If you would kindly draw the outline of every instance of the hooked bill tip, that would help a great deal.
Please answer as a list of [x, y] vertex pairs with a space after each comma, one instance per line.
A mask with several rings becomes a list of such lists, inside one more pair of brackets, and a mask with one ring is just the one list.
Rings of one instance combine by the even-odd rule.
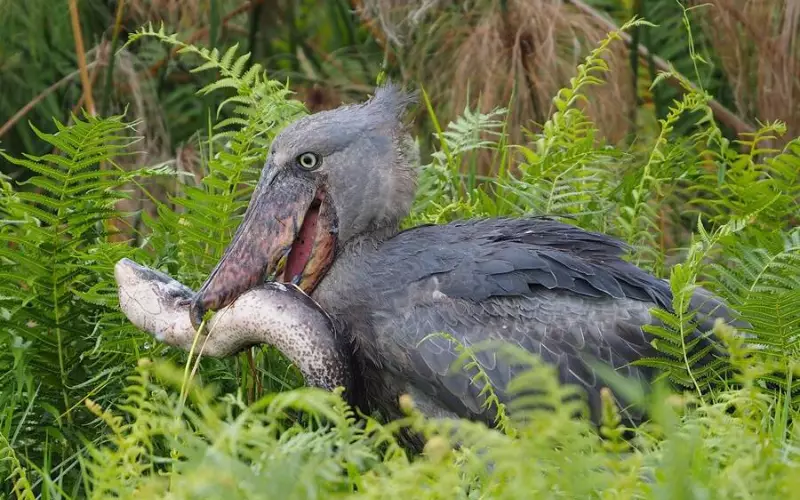
[[196, 294], [194, 298], [191, 300], [190, 307], [190, 319], [191, 323], [195, 330], [199, 330], [206, 312], [206, 308], [204, 307], [202, 297], [200, 294]]

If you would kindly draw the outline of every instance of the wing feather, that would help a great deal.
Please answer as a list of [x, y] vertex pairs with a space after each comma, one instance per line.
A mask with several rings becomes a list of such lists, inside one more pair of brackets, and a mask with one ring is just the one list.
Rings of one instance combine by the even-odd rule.
[[[643, 379], [653, 375], [649, 369], [630, 365], [633, 360], [656, 354], [641, 326], [655, 322], [648, 310], [654, 305], [671, 310], [671, 293], [668, 284], [621, 258], [627, 246], [610, 237], [544, 218], [501, 219], [495, 218], [421, 227], [403, 232], [382, 244], [368, 269], [385, 288], [370, 291], [372, 323], [380, 350], [404, 355], [390, 363], [392, 371], [461, 415], [493, 419], [493, 412], [483, 410], [484, 397], [465, 373], [453, 373], [450, 369], [458, 354], [454, 345], [441, 339], [421, 340], [431, 333], [446, 332], [467, 346], [491, 339], [514, 343], [557, 367], [562, 381], [586, 388], [593, 414], [599, 412], [600, 379], [587, 362], [599, 359], [630, 378]], [[521, 369], [491, 352], [476, 355], [504, 402], [508, 397], [504, 387]], [[731, 318], [723, 303], [706, 292], [692, 302], [706, 315], [712, 313]], [[701, 326], [709, 326], [714, 319], [701, 319]]]

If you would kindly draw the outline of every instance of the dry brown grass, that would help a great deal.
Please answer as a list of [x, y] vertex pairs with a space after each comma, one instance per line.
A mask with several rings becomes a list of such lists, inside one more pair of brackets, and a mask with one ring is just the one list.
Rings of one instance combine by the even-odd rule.
[[[403, 45], [406, 76], [423, 85], [445, 114], [442, 118], [449, 119], [460, 113], [467, 104], [485, 111], [500, 106], [507, 107], [514, 91], [516, 95], [510, 114], [510, 132], [513, 139], [520, 140], [524, 130], [543, 122], [552, 114], [552, 99], [559, 89], [567, 85], [586, 55], [607, 35], [607, 30], [592, 17], [559, 0], [507, 0], [508, 11], [503, 13], [498, 1], [452, 2], [426, 0], [373, 0], [365, 2], [365, 13], [372, 15], [392, 39]], [[589, 89], [586, 111], [598, 126], [601, 135], [613, 142], [623, 139], [629, 129], [628, 119], [633, 103], [632, 79], [625, 44], [617, 43], [612, 45], [609, 63], [612, 68], [605, 85]], [[425, 16], [438, 18], [435, 24], [423, 23]]]
[[208, 19], [208, 0], [127, 0], [129, 15], [142, 24], [151, 21], [155, 23], [162, 22], [180, 29], [187, 29], [206, 24]]
[[[130, 147], [129, 154], [115, 157], [115, 164], [126, 170], [168, 163], [179, 172], [189, 172], [202, 177], [200, 161], [190, 152], [194, 147], [173, 144], [168, 132], [165, 116], [153, 81], [143, 69], [147, 66], [131, 52], [123, 49], [117, 53], [114, 59], [113, 75], [109, 107], [104, 114], [125, 114], [126, 121], [136, 123], [132, 134], [141, 139]], [[141, 181], [141, 187], [133, 183], [124, 187], [131, 199], [119, 201], [116, 208], [124, 212], [135, 213], [145, 212], [152, 216], [156, 216], [156, 206], [149, 197], [152, 196], [163, 203], [169, 203], [169, 196], [179, 193], [181, 178], [161, 177]], [[107, 67], [109, 55], [109, 44], [104, 42], [87, 52], [87, 58]], [[114, 224], [121, 233], [114, 239], [123, 240], [134, 236], [135, 231], [129, 227], [136, 223], [136, 215]]]
[[729, 79], [735, 98], [739, 114], [763, 120], [783, 120], [787, 125], [786, 139], [800, 135], [800, 0], [701, 0], [692, 0], [694, 4], [709, 3], [713, 5], [701, 9], [704, 29], [709, 33], [712, 44]]
[[[204, 163], [196, 141], [190, 141], [184, 144], [175, 144], [169, 136], [165, 116], [155, 90], [153, 77], [164, 61], [148, 67], [128, 51], [122, 51], [116, 56], [113, 80], [114, 84], [111, 99], [112, 112], [120, 113], [126, 108], [128, 119], [137, 121], [136, 133], [143, 140], [135, 145], [136, 154], [125, 158], [121, 166], [125, 168], [135, 168], [147, 165], [170, 164], [179, 174], [190, 173], [189, 183], [199, 184], [206, 173]], [[163, 22], [173, 29], [191, 32], [187, 39], [190, 43], [206, 37], [208, 33], [209, 7], [207, 0], [128, 0], [125, 15], [130, 19], [129, 24], [140, 25], [150, 22], [158, 23]], [[127, 212], [147, 213], [151, 216], [156, 216], [156, 205], [149, 196], [169, 205], [169, 198], [180, 193], [187, 178], [181, 175], [177, 177], [149, 179], [139, 186], [132, 184], [126, 187], [130, 194], [130, 199], [120, 202], [117, 208]], [[222, 2], [221, 9], [225, 15], [222, 20], [223, 24], [229, 23], [232, 18], [250, 9], [256, 2], [231, 1]], [[123, 230], [122, 238], [130, 238], [136, 231], [131, 229]], [[126, 223], [132, 225], [136, 223], [135, 218], [127, 218]]]
[[[589, 18], [561, 2], [512, 0], [507, 15], [496, 11], [485, 17], [456, 49], [452, 91], [456, 108], [463, 108], [467, 103], [467, 96], [480, 92], [483, 110], [507, 103], [515, 86], [518, 92], [512, 122], [521, 125], [530, 120], [542, 122], [552, 114], [552, 99], [559, 89], [566, 86], [585, 56], [607, 33]], [[599, 126], [602, 133], [613, 141], [621, 139], [627, 131], [627, 114], [632, 90], [624, 45], [617, 44], [609, 62], [615, 71], [607, 75], [609, 84], [590, 90], [591, 98], [587, 104], [587, 112]]]

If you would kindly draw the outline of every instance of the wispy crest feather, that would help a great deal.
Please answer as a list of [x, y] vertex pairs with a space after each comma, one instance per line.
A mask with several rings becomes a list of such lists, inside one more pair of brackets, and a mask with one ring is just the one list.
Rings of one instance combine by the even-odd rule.
[[418, 93], [405, 90], [398, 84], [388, 81], [386, 83], [377, 87], [374, 96], [365, 103], [363, 106], [376, 109], [398, 120], [402, 119], [409, 106], [416, 103], [418, 98]]

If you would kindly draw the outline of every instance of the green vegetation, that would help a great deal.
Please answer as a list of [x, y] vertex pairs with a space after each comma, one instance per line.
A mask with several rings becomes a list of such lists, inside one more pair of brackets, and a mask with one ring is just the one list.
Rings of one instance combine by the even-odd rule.
[[[653, 331], [662, 357], [643, 361], [660, 366], [667, 375], [649, 396], [638, 394], [624, 381], [609, 376], [610, 390], [627, 393], [652, 413], [653, 421], [626, 434], [608, 392], [602, 429], [568, 416], [583, 407], [573, 388], [559, 386], [552, 370], [525, 353], [507, 352], [531, 363], [531, 370], [516, 381], [517, 387], [538, 386], [551, 411], [504, 411], [495, 430], [476, 423], [429, 420], [418, 415], [407, 400], [408, 418], [388, 423], [357, 415], [335, 394], [303, 388], [300, 374], [270, 347], [226, 360], [202, 359], [197, 372], [187, 378], [188, 355], [154, 343], [118, 312], [112, 265], [124, 256], [163, 270], [194, 288], [201, 283], [231, 238], [256, 181], [270, 141], [283, 126], [307, 110], [284, 83], [236, 48], [202, 49], [156, 25], [133, 34], [119, 54], [130, 54], [133, 47], [180, 49], [175, 60], [194, 69], [200, 97], [211, 112], [191, 115], [180, 126], [192, 127], [202, 172], [195, 175], [156, 155], [142, 159], [152, 142], [138, 112], [73, 115], [27, 127], [28, 154], [9, 150], [1, 156], [16, 170], [0, 179], [0, 478], [0, 498], [514, 498], [795, 498], [800, 487], [800, 434], [793, 423], [800, 410], [796, 385], [800, 327], [800, 231], [796, 227], [800, 194], [800, 139], [787, 134], [787, 123], [772, 120], [735, 140], [714, 118], [704, 59], [687, 47], [689, 66], [654, 79], [653, 94], [672, 96], [653, 136], [642, 133], [637, 141], [610, 141], [583, 103], [619, 70], [613, 63], [622, 32], [648, 33], [649, 24], [636, 20], [599, 42], [552, 100], [552, 110], [537, 132], [519, 127], [520, 96], [488, 109], [468, 105], [449, 121], [437, 110], [459, 101], [423, 93], [420, 109], [426, 112], [420, 146], [430, 149], [410, 224], [492, 215], [555, 214], [586, 228], [610, 233], [633, 245], [632, 259], [672, 284], [675, 314], [660, 313], [670, 327]], [[703, 370], [693, 366], [700, 355], [684, 342], [688, 296], [698, 283], [724, 296], [754, 325], [752, 331], [738, 333], [720, 323], [713, 333], [726, 344], [731, 357]], [[422, 457], [411, 457], [396, 444], [395, 433], [408, 426], [429, 438]], [[684, 91], [659, 93], [669, 81], [679, 81]]]

